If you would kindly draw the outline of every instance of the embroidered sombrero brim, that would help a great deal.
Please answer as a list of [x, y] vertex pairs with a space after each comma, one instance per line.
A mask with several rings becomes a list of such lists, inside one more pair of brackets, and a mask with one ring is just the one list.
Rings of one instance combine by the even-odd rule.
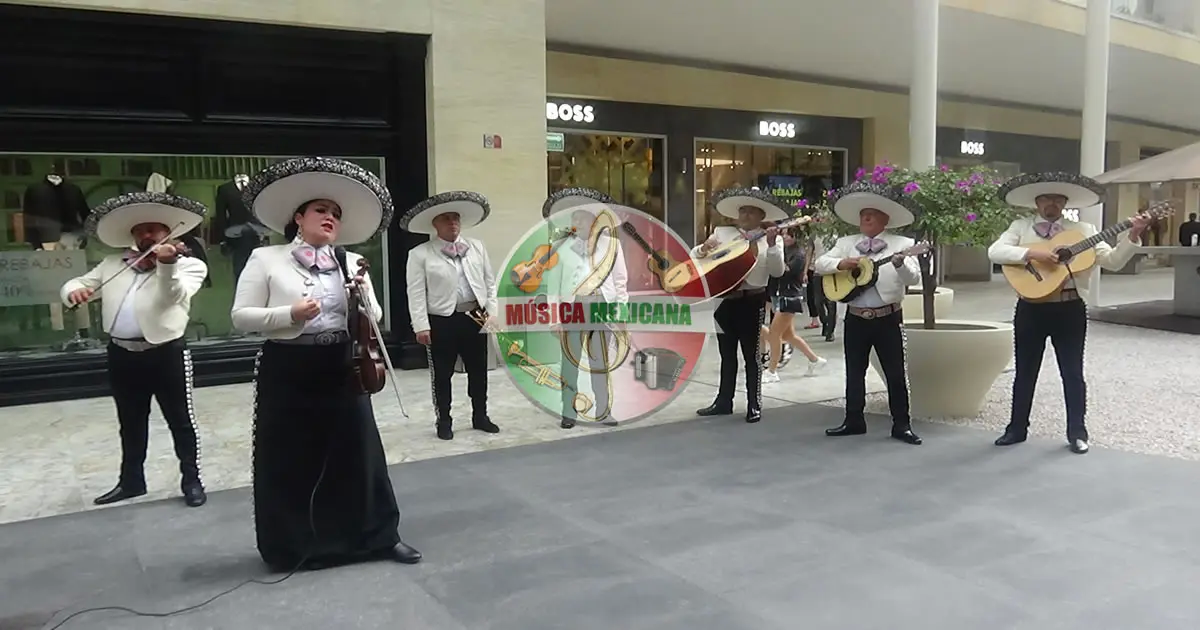
[[453, 191], [435, 195], [418, 204], [403, 214], [398, 221], [399, 227], [410, 232], [435, 235], [437, 231], [433, 223], [434, 219], [443, 214], [455, 213], [459, 216], [461, 228], [465, 229], [479, 225], [487, 219], [490, 214], [490, 204], [483, 195], [468, 191]]
[[173, 236], [178, 237], [194, 229], [201, 224], [207, 212], [206, 206], [193, 200], [166, 193], [154, 192], [134, 192], [111, 198], [94, 208], [85, 221], [85, 228], [89, 234], [107, 246], [118, 249], [133, 248], [137, 245], [131, 232], [139, 224], [154, 223], [165, 225]]
[[859, 224], [861, 212], [866, 209], [875, 209], [889, 216], [888, 228], [899, 228], [913, 224], [919, 211], [912, 199], [897, 187], [885, 184], [877, 184], [860, 180], [831, 193], [829, 199], [835, 215], [842, 221], [855, 225]]
[[1091, 178], [1077, 174], [1060, 172], [1022, 174], [1010, 179], [999, 188], [997, 193], [1000, 199], [1013, 206], [1032, 209], [1036, 209], [1036, 198], [1043, 195], [1060, 195], [1067, 198], [1066, 208], [1075, 209], [1091, 207], [1103, 202], [1106, 192], [1104, 187]]
[[344, 245], [358, 244], [369, 240], [385, 231], [391, 222], [394, 210], [390, 194], [377, 177], [358, 165], [343, 160], [315, 157], [291, 159], [271, 165], [253, 177], [243, 191], [243, 199], [254, 215], [263, 225], [282, 234], [302, 204], [319, 199], [326, 199], [338, 204], [342, 211], [339, 233], [334, 243]]
[[578, 207], [594, 204], [615, 204], [615, 200], [607, 194], [593, 189], [580, 187], [574, 187], [561, 190], [549, 196], [543, 206], [542, 213], [544, 218], [548, 218], [553, 214]]
[[760, 209], [765, 214], [764, 221], [782, 221], [792, 217], [792, 208], [782, 201], [774, 196], [757, 189], [739, 188], [734, 188], [721, 191], [715, 194], [712, 199], [712, 203], [717, 212], [723, 216], [733, 219], [739, 218], [739, 209], [748, 206]]

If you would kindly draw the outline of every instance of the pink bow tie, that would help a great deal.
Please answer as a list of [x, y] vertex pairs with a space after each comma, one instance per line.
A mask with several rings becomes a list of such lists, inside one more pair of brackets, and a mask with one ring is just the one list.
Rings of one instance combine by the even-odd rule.
[[1042, 221], [1035, 224], [1034, 227], [1035, 232], [1041, 237], [1045, 239], [1051, 238], [1063, 231], [1063, 225], [1056, 223], [1046, 222]]
[[876, 238], [865, 238], [855, 245], [860, 253], [867, 254], [872, 254], [881, 252], [887, 248], [887, 244], [884, 240]]
[[298, 262], [305, 268], [320, 273], [326, 273], [331, 272], [337, 269], [337, 263], [328, 247], [324, 247], [317, 249], [310, 245], [301, 245], [293, 250], [293, 255]]
[[454, 243], [448, 243], [442, 247], [442, 252], [447, 256], [451, 258], [457, 258], [465, 256], [469, 249], [468, 245], [463, 242], [456, 242]]

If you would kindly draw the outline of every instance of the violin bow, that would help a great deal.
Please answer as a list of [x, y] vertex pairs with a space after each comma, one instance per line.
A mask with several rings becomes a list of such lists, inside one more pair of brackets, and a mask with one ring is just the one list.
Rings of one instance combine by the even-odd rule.
[[127, 263], [124, 267], [102, 282], [93, 290], [92, 297], [84, 301], [68, 306], [67, 311], [69, 312], [95, 301], [100, 293], [102, 288], [123, 273], [136, 266], [143, 260], [153, 253], [154, 249], [159, 246], [176, 237], [175, 232], [179, 227], [185, 225], [185, 222], [180, 222], [168, 232], [167, 236], [155, 243], [131, 261]]
[[[410, 418], [404, 405], [397, 381], [396, 373], [382, 334], [373, 312], [369, 312], [368, 319], [374, 334], [379, 341], [379, 348], [384, 360], [392, 387], [402, 414], [406, 418]], [[363, 286], [356, 282], [347, 289], [358, 292], [359, 299], [363, 306], [370, 310], [370, 303], [363, 299]], [[363, 278], [360, 274], [354, 278]]]

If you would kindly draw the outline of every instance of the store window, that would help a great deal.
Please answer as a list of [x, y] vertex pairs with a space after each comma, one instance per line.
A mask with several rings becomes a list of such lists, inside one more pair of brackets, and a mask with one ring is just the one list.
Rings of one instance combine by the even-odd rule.
[[665, 171], [665, 139], [658, 137], [551, 132], [547, 150], [549, 195], [570, 187], [585, 187], [605, 192], [620, 204], [642, 211], [665, 222], [666, 199], [664, 193]]
[[718, 225], [732, 225], [732, 221], [708, 211], [708, 200], [713, 193], [727, 188], [739, 186], [756, 186], [785, 200], [798, 203], [800, 199], [806, 199], [811, 203], [820, 199], [824, 191], [845, 185], [847, 152], [843, 149], [705, 141], [697, 141], [696, 146], [696, 183], [695, 200], [696, 226], [695, 243], [704, 242]]
[[[101, 351], [104, 345], [99, 302], [70, 311], [58, 299], [60, 285], [99, 263], [112, 249], [82, 235], [82, 222], [91, 208], [118, 194], [148, 190], [171, 192], [204, 203], [210, 210], [203, 224], [180, 239], [207, 260], [210, 275], [193, 301], [187, 338], [191, 344], [214, 344], [244, 338], [232, 328], [230, 316], [238, 269], [255, 246], [282, 243], [282, 236], [272, 233], [234, 239], [227, 235], [239, 232], [230, 222], [230, 200], [235, 199], [238, 175], [252, 175], [284, 157], [245, 156], [0, 154], [0, 358], [46, 355], [64, 351]], [[347, 248], [368, 258], [378, 292], [387, 292], [385, 249], [386, 234], [361, 245]], [[383, 178], [384, 160], [380, 158], [346, 158]], [[388, 295], [377, 296], [387, 309]]]

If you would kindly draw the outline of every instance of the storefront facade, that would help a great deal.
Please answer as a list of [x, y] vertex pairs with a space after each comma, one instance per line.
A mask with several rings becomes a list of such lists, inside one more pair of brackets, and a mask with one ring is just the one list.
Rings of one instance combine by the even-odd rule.
[[607, 192], [619, 202], [661, 218], [686, 241], [699, 242], [718, 224], [707, 209], [710, 194], [734, 186], [759, 186], [789, 200], [818, 199], [823, 190], [844, 185], [849, 175], [862, 164], [863, 120], [856, 119], [700, 108], [549, 96], [546, 101], [548, 192], [574, 186], [586, 186]]
[[[421, 201], [428, 193], [425, 109], [426, 36], [333, 31], [98, 12], [4, 6], [0, 6], [0, 58], [7, 85], [0, 93], [0, 287], [0, 406], [104, 395], [108, 388], [98, 304], [73, 312], [57, 302], [58, 287], [112, 253], [99, 243], [82, 241], [79, 227], [90, 208], [117, 194], [141, 190], [167, 190], [207, 204], [210, 218], [185, 241], [200, 246], [209, 265], [209, 278], [193, 301], [188, 340], [193, 353], [197, 386], [241, 382], [252, 377], [254, 356], [261, 341], [234, 331], [229, 318], [238, 269], [248, 252], [225, 235], [229, 196], [220, 193], [274, 161], [302, 154], [348, 158], [384, 178], [400, 209]], [[419, 239], [394, 227], [380, 239], [351, 248], [367, 257], [385, 309], [385, 334], [397, 366], [424, 367], [424, 355], [413, 342], [403, 285], [406, 253]], [[31, 201], [44, 189], [58, 192], [59, 205], [48, 212], [34, 209]]]

